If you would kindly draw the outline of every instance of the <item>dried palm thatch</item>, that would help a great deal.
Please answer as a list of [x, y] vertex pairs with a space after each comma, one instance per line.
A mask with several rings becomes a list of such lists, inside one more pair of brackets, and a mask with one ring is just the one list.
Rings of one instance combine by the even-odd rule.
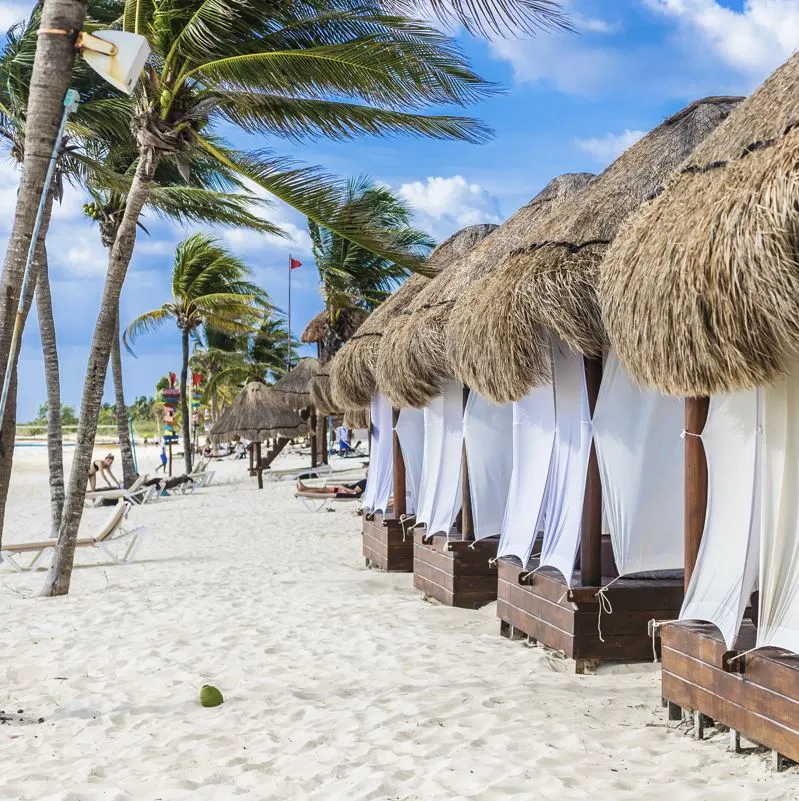
[[304, 435], [308, 431], [307, 426], [295, 411], [287, 407], [278, 393], [261, 383], [254, 381], [246, 385], [229, 407], [214, 424], [211, 431], [211, 438], [217, 442], [222, 439], [229, 439], [235, 435], [259, 442], [270, 436], [279, 436], [292, 438]]
[[[355, 409], [367, 407], [377, 390], [375, 369], [378, 346], [388, 323], [409, 305], [430, 280], [427, 276], [415, 275], [408, 280], [370, 315], [350, 340], [330, 362], [331, 382], [334, 400], [340, 408]], [[472, 246], [471, 236], [462, 231], [455, 234], [437, 247], [430, 256], [426, 266], [433, 274], [445, 269]]]
[[302, 333], [300, 338], [301, 342], [309, 344], [320, 342], [324, 339], [327, 327], [328, 313], [326, 309], [316, 314], [306, 326]]
[[347, 428], [356, 429], [369, 429], [370, 425], [370, 408], [367, 408], [347, 410], [344, 415], [344, 424]]
[[452, 313], [452, 323], [464, 341], [457, 367], [458, 376], [483, 395], [497, 402], [519, 400], [534, 386], [551, 381], [546, 332], [558, 336], [576, 350], [590, 356], [600, 356], [606, 341], [597, 298], [598, 267], [623, 221], [645, 201], [660, 191], [667, 177], [699, 143], [727, 117], [740, 98], [711, 97], [690, 104], [633, 145], [582, 192], [558, 205], [545, 227], [535, 228], [499, 269], [464, 292]]
[[423, 407], [443, 391], [447, 381], [456, 376], [449, 358], [450, 343], [447, 334], [447, 325], [452, 307], [463, 291], [476, 281], [496, 268], [531, 228], [546, 219], [559, 202], [584, 188], [594, 176], [589, 173], [564, 174], [554, 179], [526, 205], [499, 227], [484, 226], [480, 232], [485, 236], [458, 260], [436, 276], [408, 307], [390, 323], [380, 345], [377, 366], [378, 387], [399, 407], [408, 406]]
[[799, 347], [799, 77], [799, 55], [795, 55], [765, 81], [690, 158], [670, 180], [665, 191], [630, 221], [610, 250], [599, 281], [601, 306], [610, 341], [630, 373], [670, 395], [703, 396], [766, 385], [778, 378]]
[[341, 338], [350, 339], [369, 315], [368, 311], [356, 306], [339, 310], [335, 323], [335, 332], [331, 331], [330, 314], [326, 309], [319, 313], [307, 324], [301, 336], [301, 342], [306, 343], [322, 343], [329, 339]]
[[319, 368], [319, 362], [314, 358], [304, 358], [295, 366], [278, 380], [271, 388], [281, 399], [284, 405], [298, 412], [308, 409], [311, 404], [311, 383]]
[[330, 379], [329, 364], [319, 365], [317, 371], [310, 384], [310, 402], [317, 414], [328, 415], [339, 413], [341, 411], [333, 399]]

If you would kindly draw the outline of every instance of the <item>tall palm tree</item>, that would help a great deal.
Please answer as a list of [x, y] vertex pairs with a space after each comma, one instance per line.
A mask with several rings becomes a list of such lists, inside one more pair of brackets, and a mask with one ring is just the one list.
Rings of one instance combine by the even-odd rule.
[[[369, 312], [382, 302], [401, 280], [407, 277], [411, 271], [407, 266], [363, 248], [337, 233], [309, 219], [308, 226], [313, 245], [313, 252], [320, 278], [322, 296], [327, 314], [326, 332], [320, 348], [321, 361], [326, 362], [347, 341], [364, 317], [363, 312]], [[435, 242], [425, 233], [411, 226], [413, 213], [411, 207], [385, 186], [377, 184], [366, 176], [357, 176], [349, 181], [346, 188], [346, 208], [351, 209], [355, 216], [368, 220], [374, 227], [393, 232], [392, 236], [408, 250], [421, 257], [426, 256]]]
[[141, 314], [127, 327], [123, 339], [128, 347], [139, 335], [156, 330], [168, 320], [174, 320], [181, 333], [182, 359], [180, 375], [182, 428], [186, 474], [191, 473], [192, 461], [189, 403], [190, 388], [188, 384], [189, 346], [192, 333], [202, 325], [208, 325], [221, 332], [239, 336], [253, 333], [269, 306], [268, 297], [264, 291], [248, 280], [249, 270], [245, 264], [208, 235], [195, 234], [182, 242], [176, 250], [172, 271], [172, 299], [158, 308]]
[[127, 193], [126, 207], [110, 254], [100, 311], [94, 331], [82, 397], [78, 435], [60, 533], [44, 591], [46, 595], [67, 593], [85, 492], [85, 477], [91, 458], [119, 296], [133, 251], [139, 216], [150, 193], [157, 164], [167, 160], [186, 175], [192, 158], [200, 155], [218, 162], [331, 230], [398, 263], [416, 267], [420, 260], [384, 231], [377, 231], [346, 206], [344, 186], [317, 168], [304, 166], [269, 152], [241, 152], [223, 140], [215, 127], [224, 122], [249, 132], [298, 139], [325, 137], [348, 139], [361, 134], [405, 134], [481, 142], [490, 132], [476, 120], [454, 116], [418, 114], [423, 107], [468, 103], [495, 93], [497, 89], [474, 74], [451, 40], [425, 23], [387, 14], [377, 0], [315, 0], [277, 5], [260, 0], [237, 0], [233, 14], [227, 0], [127, 0], [123, 22], [125, 29], [147, 35], [153, 54], [139, 87], [134, 125], [139, 154], [133, 178], [121, 190]]

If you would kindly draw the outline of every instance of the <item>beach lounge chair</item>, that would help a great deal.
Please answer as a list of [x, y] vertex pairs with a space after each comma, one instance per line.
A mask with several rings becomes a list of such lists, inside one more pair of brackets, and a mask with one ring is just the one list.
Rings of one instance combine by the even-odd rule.
[[295, 498], [299, 499], [302, 504], [310, 512], [333, 511], [336, 504], [345, 504], [354, 502], [359, 505], [362, 499], [361, 496], [337, 497], [334, 495], [326, 495], [315, 493], [296, 491]]
[[[92, 537], [79, 538], [76, 542], [76, 549], [91, 548], [97, 549], [114, 564], [131, 563], [146, 532], [145, 526], [128, 527], [124, 525], [126, 517], [133, 504], [120, 498], [111, 515], [97, 533]], [[54, 550], [57, 540], [51, 539], [45, 541], [15, 544], [4, 544], [0, 550], [0, 561], [8, 562], [18, 572], [32, 571], [37, 568], [47, 553]], [[126, 545], [120, 554], [119, 543]], [[24, 558], [30, 559], [27, 563], [20, 562]]]
[[122, 500], [137, 504], [144, 504], [154, 499], [157, 495], [157, 488], [153, 486], [143, 486], [149, 475], [143, 474], [138, 477], [129, 488], [111, 488], [103, 490], [88, 491], [85, 496], [85, 500], [95, 506], [101, 505], [105, 500]]
[[201, 488], [211, 484], [215, 475], [215, 470], [208, 470], [210, 460], [206, 459], [202, 459], [196, 464], [194, 470], [188, 476], [193, 479], [193, 489]]
[[329, 475], [333, 470], [332, 466], [328, 464], [323, 464], [313, 468], [308, 468], [278, 471], [266, 470], [262, 472], [265, 479], [272, 481], [279, 481], [288, 480], [296, 482], [298, 479], [313, 478], [318, 478], [324, 475]]

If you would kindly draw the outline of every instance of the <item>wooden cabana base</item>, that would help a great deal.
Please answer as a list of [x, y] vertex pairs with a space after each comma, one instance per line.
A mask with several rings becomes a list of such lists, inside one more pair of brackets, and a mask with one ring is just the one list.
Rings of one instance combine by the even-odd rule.
[[413, 556], [414, 588], [445, 605], [466, 608], [478, 608], [497, 599], [497, 566], [488, 563], [496, 556], [498, 540], [493, 538], [472, 542], [449, 539], [443, 534], [434, 536], [430, 542], [425, 541], [425, 531], [417, 529], [414, 534], [414, 549]]
[[[618, 579], [603, 593], [610, 605], [600, 612], [599, 587], [582, 587], [579, 569], [572, 577], [572, 591], [568, 590], [565, 580], [556, 570], [545, 568], [532, 575], [526, 575], [538, 565], [534, 561], [524, 568], [515, 560], [502, 558], [498, 563], [498, 599], [497, 614], [501, 622], [501, 633], [514, 638], [524, 634], [530, 639], [575, 660], [577, 673], [584, 673], [596, 663], [606, 661], [651, 661], [653, 657], [653, 642], [648, 630], [649, 620], [676, 619], [683, 601], [683, 579]], [[603, 578], [603, 585], [609, 584], [613, 577]]]
[[799, 762], [799, 656], [782, 654], [774, 649], [764, 649], [730, 662], [731, 657], [755, 646], [755, 628], [750, 622], [744, 621], [734, 651], [729, 651], [718, 629], [709, 623], [682, 622], [661, 627], [662, 671], [662, 696], [669, 704], [669, 718], [680, 718], [680, 709], [693, 714], [695, 736], [702, 738], [704, 727], [714, 722], [730, 728], [730, 749], [739, 750], [741, 736], [754, 743], [772, 749], [777, 767], [786, 759]]
[[372, 516], [363, 516], [363, 555], [367, 567], [389, 572], [402, 572], [409, 573], [413, 571], [413, 537], [409, 522], [407, 533], [403, 532], [402, 524], [389, 513], [385, 517], [377, 512]]

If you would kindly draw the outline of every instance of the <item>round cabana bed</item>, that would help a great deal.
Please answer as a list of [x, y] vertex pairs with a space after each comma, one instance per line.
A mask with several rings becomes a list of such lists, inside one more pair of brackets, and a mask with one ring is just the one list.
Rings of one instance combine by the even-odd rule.
[[799, 55], [795, 55], [761, 85], [676, 172], [664, 192], [637, 215], [614, 243], [600, 273], [600, 305], [611, 344], [631, 375], [666, 394], [685, 398], [685, 557], [686, 597], [677, 622], [662, 625], [663, 697], [669, 701], [672, 718], [683, 710], [694, 713], [695, 732], [700, 738], [709, 717], [731, 729], [732, 747], [737, 747], [740, 735], [773, 749], [777, 763], [783, 755], [799, 761], [799, 477], [799, 261]]
[[380, 342], [377, 361], [377, 383], [395, 406], [422, 408], [425, 416], [425, 457], [414, 554], [414, 586], [445, 604], [476, 607], [497, 599], [497, 571], [493, 563], [512, 469], [510, 445], [512, 437], [511, 407], [490, 404], [457, 381], [447, 358], [446, 327], [453, 304], [467, 287], [494, 269], [533, 227], [542, 225], [559, 203], [584, 188], [593, 177], [590, 173], [560, 175], [500, 227], [482, 226], [479, 241], [438, 275], [390, 322]]
[[[652, 658], [647, 621], [676, 613], [682, 601], [682, 582], [672, 571], [681, 570], [680, 451], [681, 410], [677, 402], [637, 388], [607, 347], [595, 288], [602, 259], [625, 219], [661, 189], [668, 176], [730, 112], [739, 98], [714, 97], [694, 102], [643, 137], [578, 194], [558, 204], [545, 223], [528, 231], [500, 267], [462, 292], [450, 314], [447, 335], [449, 360], [459, 380], [491, 402], [513, 404], [514, 466], [499, 545], [501, 602], [498, 611], [507, 626], [575, 659], [578, 672], [596, 660], [636, 660]], [[603, 514], [609, 545], [603, 560]]]

